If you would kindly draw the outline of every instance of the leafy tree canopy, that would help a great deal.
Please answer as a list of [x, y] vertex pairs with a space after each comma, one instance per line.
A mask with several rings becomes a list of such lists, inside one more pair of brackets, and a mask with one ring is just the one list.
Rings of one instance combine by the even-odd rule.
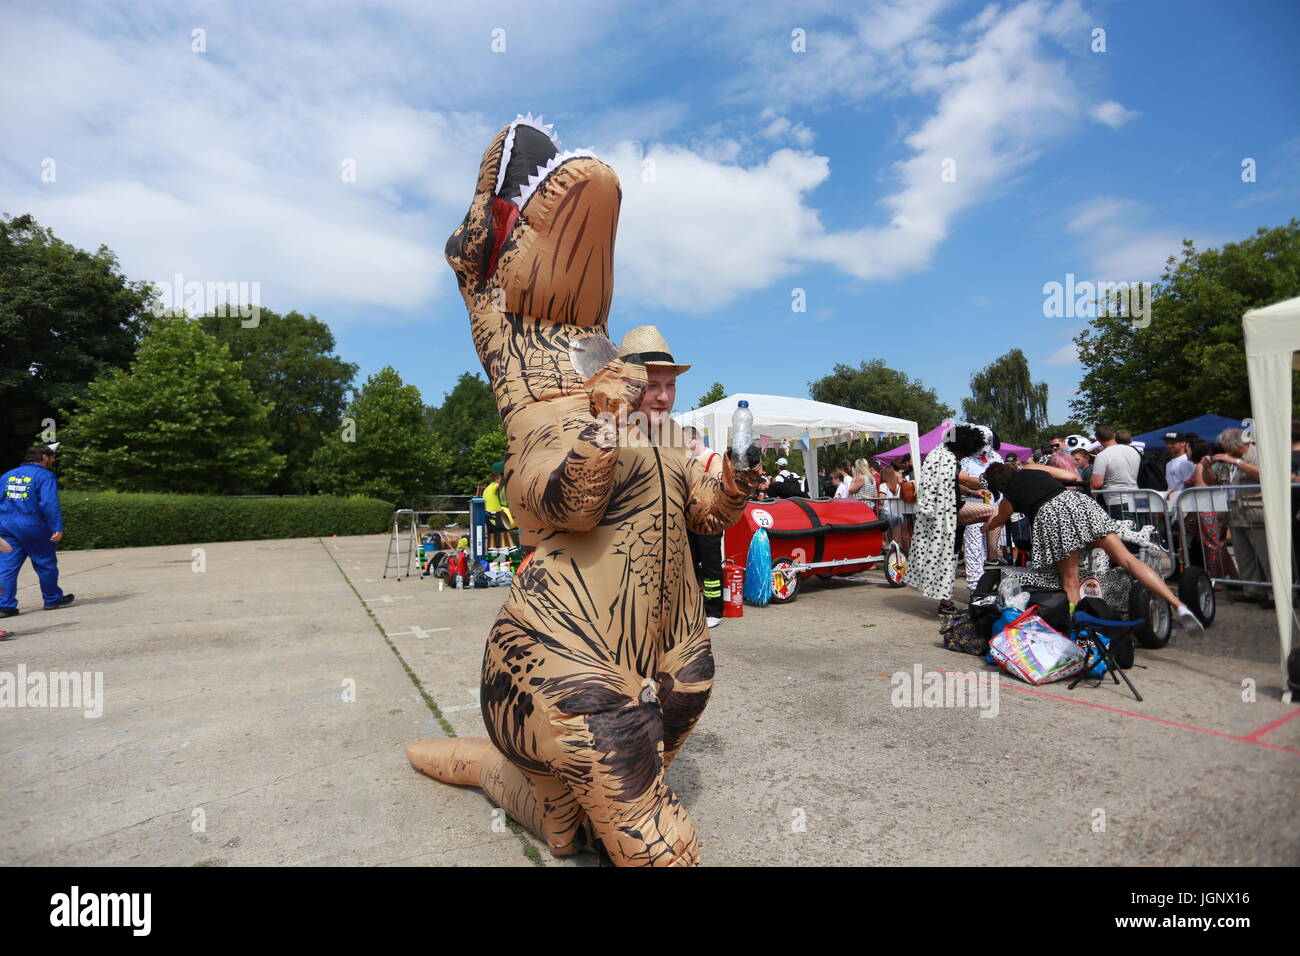
[[425, 426], [425, 409], [418, 388], [405, 384], [391, 365], [370, 377], [347, 408], [344, 420], [325, 440], [315, 453], [310, 474], [322, 493], [373, 497], [399, 504], [409, 497], [442, 491], [435, 486], [449, 463]]
[[715, 382], [699, 400], [693, 408], [699, 408], [721, 400], [728, 396], [721, 382]]
[[229, 494], [264, 492], [283, 466], [284, 458], [272, 450], [269, 438], [270, 405], [259, 402], [227, 348], [205, 333], [198, 323], [182, 317], [155, 321], [144, 338], [128, 370], [113, 369], [91, 384], [59, 437], [63, 442], [63, 470], [70, 484], [80, 488], [125, 491]]
[[12, 218], [0, 216], [0, 370], [0, 462], [15, 462], [45, 427], [45, 419], [54, 419], [57, 437], [67, 409], [84, 393], [88, 385], [111, 368], [125, 368], [136, 351], [152, 291], [145, 282], [127, 282], [112, 251], [103, 246], [91, 254], [56, 238], [51, 230], [41, 227], [29, 214]]
[[336, 432], [358, 366], [342, 360], [334, 354], [335, 338], [327, 325], [314, 316], [292, 311], [282, 315], [262, 307], [255, 326], [245, 328], [241, 316], [204, 315], [198, 322], [210, 335], [228, 346], [232, 357], [238, 361], [258, 400], [272, 406], [269, 422], [273, 451], [285, 457], [285, 467], [269, 489], [279, 493], [303, 493], [310, 490], [309, 471], [312, 456], [328, 435]]
[[923, 383], [887, 366], [880, 358], [861, 363], [857, 368], [838, 363], [831, 374], [810, 383], [810, 395], [815, 400], [890, 416], [916, 421], [921, 432], [925, 432], [954, 415], [953, 409], [940, 401], [934, 389], [925, 387]]
[[[1160, 282], [1155, 286], [1149, 325], [1139, 328], [1127, 316], [1107, 315], [1096, 317], [1075, 340], [1085, 372], [1071, 410], [1079, 417], [1095, 423], [1128, 427], [1136, 433], [1210, 412], [1241, 419], [1251, 414], [1241, 317], [1248, 310], [1300, 295], [1300, 220], [1293, 219], [1285, 226], [1258, 229], [1254, 236], [1219, 249], [1197, 250], [1191, 240], [1185, 240], [1180, 257], [1171, 256]], [[1300, 388], [1293, 387], [1293, 395], [1300, 401]], [[1292, 414], [1300, 417], [1300, 406]]]
[[963, 400], [963, 417], [970, 422], [988, 426], [997, 432], [1000, 438], [1026, 446], [1047, 424], [1048, 387], [1046, 383], [1033, 383], [1027, 359], [1019, 348], [1014, 348], [972, 376], [970, 381], [971, 397]]

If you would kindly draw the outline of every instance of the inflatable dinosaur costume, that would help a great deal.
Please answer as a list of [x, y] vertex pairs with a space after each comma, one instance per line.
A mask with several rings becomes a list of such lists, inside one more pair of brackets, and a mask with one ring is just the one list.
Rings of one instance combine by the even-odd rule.
[[597, 838], [618, 865], [694, 865], [700, 850], [692, 824], [663, 775], [699, 717], [710, 695], [714, 664], [697, 583], [687, 564], [687, 530], [716, 535], [735, 522], [758, 479], [754, 470], [733, 470], [726, 458], [721, 480], [706, 476], [670, 423], [668, 438], [621, 441], [596, 419], [603, 413], [627, 415], [635, 408], [645, 387], [645, 368], [632, 356], [614, 360], [584, 382], [570, 359], [569, 342], [605, 333], [613, 286], [612, 260], [621, 192], [615, 171], [587, 152], [562, 152], [552, 131], [528, 115], [503, 128], [485, 152], [471, 209], [446, 246], [468, 310], [474, 343], [497, 400], [508, 438], [504, 478], [517, 523], [536, 550], [517, 576], [488, 639], [483, 662], [480, 701], [489, 739], [428, 739], [407, 747], [415, 768], [446, 783], [482, 787], [507, 813], [545, 841], [555, 856], [572, 855]]

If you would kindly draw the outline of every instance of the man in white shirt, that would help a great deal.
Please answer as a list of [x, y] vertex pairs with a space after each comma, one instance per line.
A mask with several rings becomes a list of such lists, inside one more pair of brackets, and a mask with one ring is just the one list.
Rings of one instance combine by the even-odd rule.
[[1170, 457], [1165, 467], [1167, 491], [1172, 492], [1180, 491], [1189, 485], [1194, 475], [1197, 464], [1190, 459], [1190, 445], [1194, 436], [1182, 433], [1169, 432], [1164, 435], [1164, 441]]
[[[1130, 489], [1137, 487], [1139, 470], [1141, 465], [1141, 454], [1131, 444], [1121, 444], [1116, 441], [1116, 430], [1108, 426], [1098, 426], [1094, 437], [1103, 446], [1094, 460], [1090, 483], [1091, 489], [1095, 491], [1121, 488]], [[1104, 498], [1112, 517], [1119, 517], [1124, 501], [1123, 494], [1107, 494]]]
[[807, 488], [804, 485], [802, 477], [788, 468], [788, 460], [783, 457], [777, 459], [776, 464], [778, 471], [778, 477], [783, 481], [790, 480], [797, 484], [800, 489], [806, 492]]

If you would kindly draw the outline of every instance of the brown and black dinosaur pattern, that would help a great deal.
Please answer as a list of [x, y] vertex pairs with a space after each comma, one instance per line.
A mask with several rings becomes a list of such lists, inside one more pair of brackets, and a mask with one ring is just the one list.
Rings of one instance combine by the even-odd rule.
[[705, 709], [715, 668], [697, 582], [688, 569], [686, 531], [718, 535], [737, 520], [758, 479], [753, 471], [733, 471], [725, 457], [722, 479], [706, 476], [673, 426], [653, 445], [634, 428], [620, 439], [599, 425], [598, 414], [625, 415], [634, 408], [645, 385], [644, 367], [615, 360], [585, 383], [569, 362], [569, 340], [605, 331], [613, 288], [613, 250], [621, 192], [613, 169], [591, 156], [568, 158], [555, 165], [525, 201], [503, 242], [494, 232], [493, 212], [505, 209], [494, 192], [511, 126], [495, 137], [484, 156], [471, 210], [448, 244], [448, 256], [468, 309], [474, 343], [497, 399], [508, 438], [505, 481], [514, 516], [536, 550], [515, 580], [489, 637], [484, 654], [480, 698], [488, 739], [429, 739], [407, 747], [412, 766], [444, 782], [481, 787], [509, 814], [544, 840], [557, 857], [572, 854], [598, 839], [618, 865], [694, 865], [700, 848], [689, 817], [665, 781], [665, 771]]

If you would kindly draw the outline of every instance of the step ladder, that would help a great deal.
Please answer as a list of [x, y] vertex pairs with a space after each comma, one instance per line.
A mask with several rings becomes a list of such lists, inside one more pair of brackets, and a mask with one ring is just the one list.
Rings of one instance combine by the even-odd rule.
[[[411, 564], [418, 547], [419, 538], [417, 513], [411, 509], [399, 509], [394, 512], [383, 578], [387, 578], [390, 570], [394, 570], [396, 580], [400, 581], [403, 576], [403, 568], [407, 577], [411, 576]], [[405, 559], [403, 562], [403, 551], [405, 551]]]

